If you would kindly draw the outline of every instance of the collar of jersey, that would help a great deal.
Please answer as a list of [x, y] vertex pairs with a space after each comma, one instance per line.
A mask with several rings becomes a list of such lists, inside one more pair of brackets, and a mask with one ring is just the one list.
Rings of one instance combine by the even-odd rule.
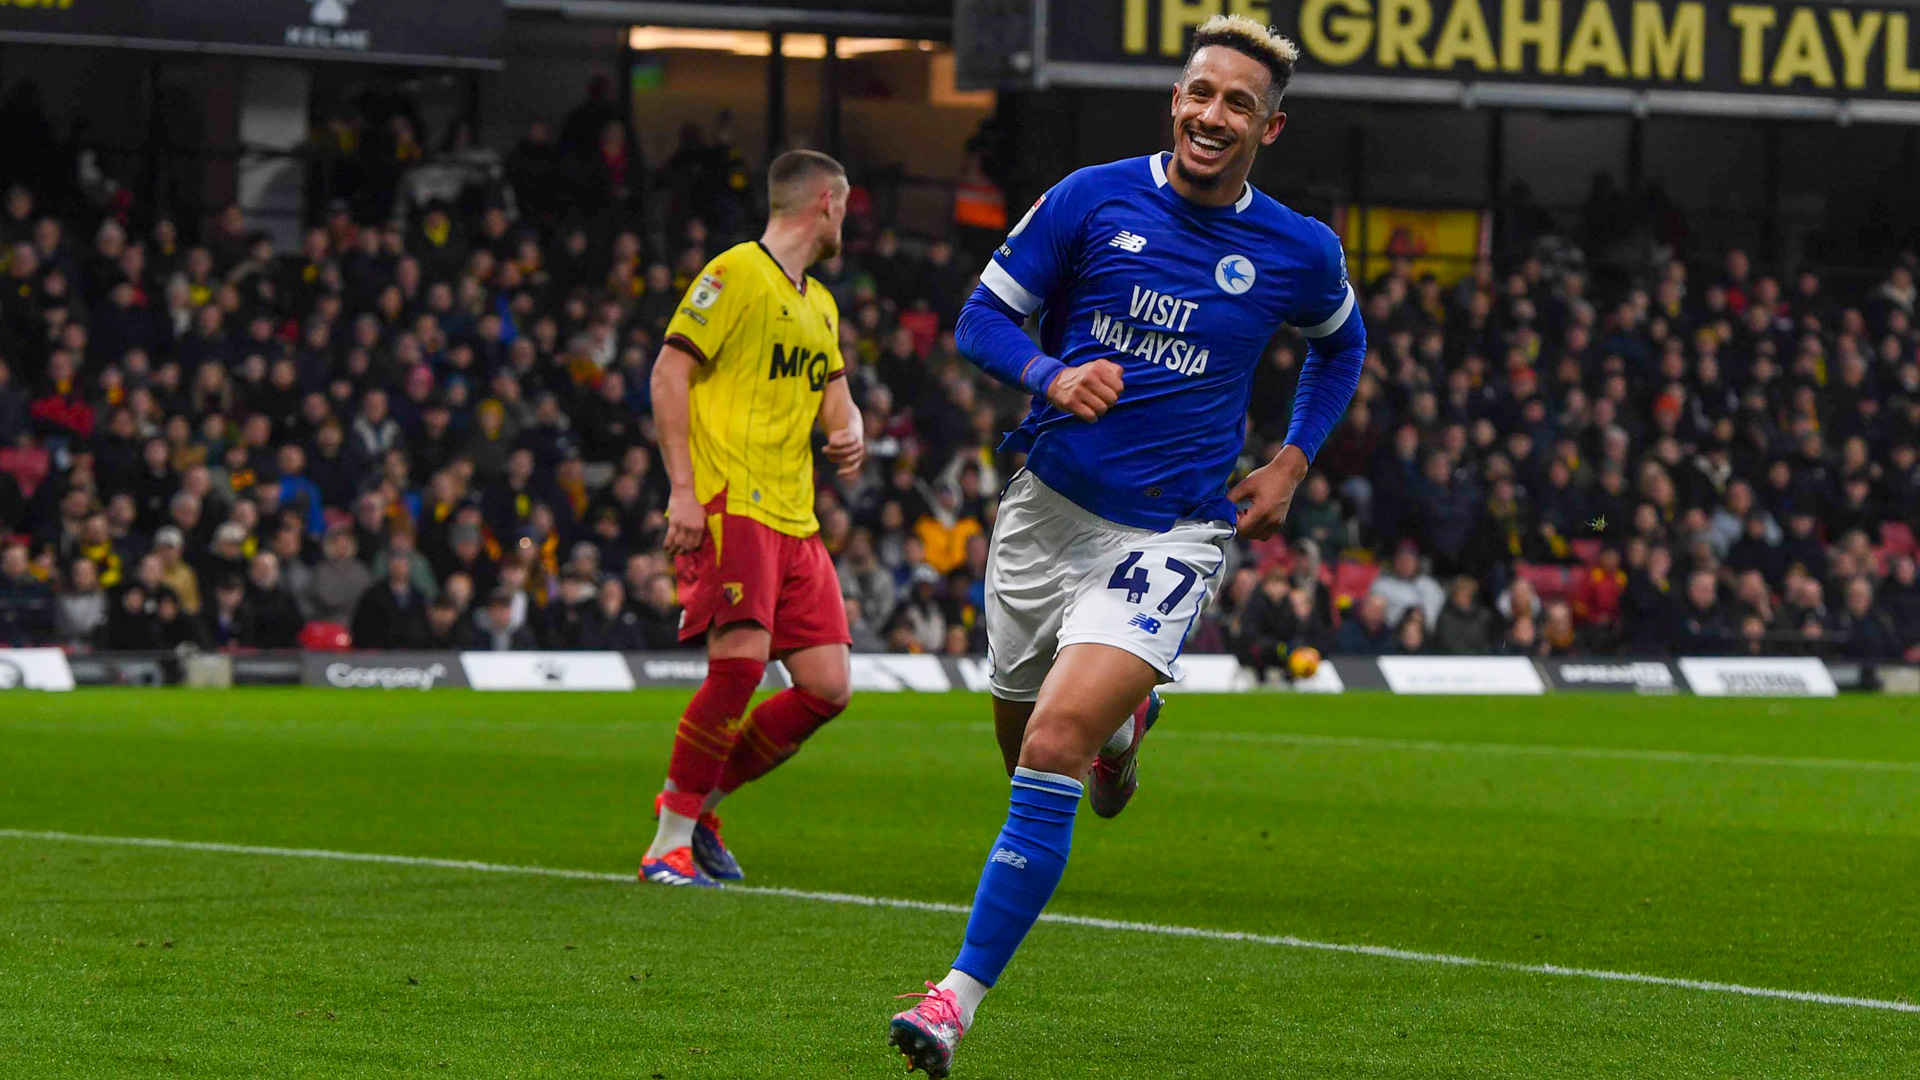
[[[1156, 187], [1163, 188], [1168, 185], [1169, 179], [1166, 170], [1166, 163], [1172, 156], [1170, 152], [1162, 151], [1149, 156], [1149, 164]], [[1243, 191], [1232, 207], [1235, 213], [1243, 212], [1252, 202], [1254, 193], [1250, 183], [1243, 183]], [[1217, 207], [1205, 207], [1181, 198], [1200, 209], [1221, 209]]]
[[797, 285], [786, 273], [782, 266], [762, 241], [756, 240], [754, 245], [762, 251], [774, 266], [779, 276], [790, 285], [794, 286], [800, 295], [805, 296], [805, 274]]

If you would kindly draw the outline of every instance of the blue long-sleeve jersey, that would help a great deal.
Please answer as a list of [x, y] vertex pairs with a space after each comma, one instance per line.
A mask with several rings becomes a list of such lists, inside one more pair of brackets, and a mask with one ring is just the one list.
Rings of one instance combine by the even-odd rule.
[[[1002, 448], [1028, 453], [1027, 467], [1054, 489], [1094, 514], [1122, 524], [1163, 531], [1179, 520], [1234, 518], [1224, 487], [1240, 451], [1253, 376], [1268, 341], [1282, 322], [1298, 327], [1309, 342], [1287, 440], [1312, 457], [1347, 406], [1359, 379], [1366, 337], [1338, 239], [1327, 227], [1248, 187], [1231, 206], [1207, 207], [1188, 202], [1167, 182], [1165, 153], [1078, 170], [1040, 198], [1000, 246], [960, 318], [955, 337], [962, 352], [985, 370], [1036, 395], [1035, 407]], [[1122, 365], [1125, 387], [1117, 403], [1091, 425], [1046, 403], [1044, 390], [1063, 368], [1105, 358]], [[1038, 350], [1019, 328], [1035, 312], [1041, 317]]]

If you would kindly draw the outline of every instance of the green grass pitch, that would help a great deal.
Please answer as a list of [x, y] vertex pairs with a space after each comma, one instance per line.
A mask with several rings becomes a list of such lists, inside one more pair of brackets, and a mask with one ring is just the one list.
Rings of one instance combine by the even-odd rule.
[[[42, 831], [443, 858], [630, 875], [651, 829], [650, 810], [684, 693], [546, 695], [295, 691], [100, 691], [0, 698], [0, 873], [0, 1077], [883, 1077], [901, 1073], [883, 1038], [893, 998], [946, 971], [965, 921], [952, 911], [873, 907], [769, 894], [667, 890], [624, 881], [47, 839]], [[1055, 913], [1906, 1003], [1920, 999], [1920, 712], [1889, 697], [1794, 703], [1563, 695], [1524, 701], [1347, 696], [1176, 697], [1143, 752], [1142, 792], [1116, 822], [1083, 814]], [[1920, 1013], [1559, 974], [1056, 923], [1038, 926], [962, 1046], [955, 1078], [1899, 1077], [1920, 1075]], [[755, 885], [964, 905], [1007, 801], [982, 696], [863, 695], [792, 764], [727, 803], [728, 835]]]

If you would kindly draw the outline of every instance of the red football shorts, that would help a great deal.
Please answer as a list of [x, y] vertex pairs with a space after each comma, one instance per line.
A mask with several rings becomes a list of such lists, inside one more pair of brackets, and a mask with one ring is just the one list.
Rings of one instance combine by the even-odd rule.
[[724, 513], [725, 492], [709, 503], [709, 538], [696, 553], [676, 556], [678, 595], [684, 609], [679, 631], [682, 642], [698, 637], [710, 628], [742, 621], [754, 622], [771, 631], [774, 655], [818, 645], [851, 644], [848, 622], [835, 566], [817, 533], [803, 538], [782, 533], [752, 518]]

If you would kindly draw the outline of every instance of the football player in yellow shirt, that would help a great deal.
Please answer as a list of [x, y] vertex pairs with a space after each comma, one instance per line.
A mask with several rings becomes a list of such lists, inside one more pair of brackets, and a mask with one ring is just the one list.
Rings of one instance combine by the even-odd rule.
[[[676, 558], [683, 641], [706, 636], [709, 671], [678, 725], [665, 789], [656, 802], [658, 829], [638, 871], [641, 880], [663, 884], [710, 886], [744, 876], [722, 839], [713, 808], [721, 797], [778, 766], [848, 702], [850, 634], [835, 567], [820, 538], [814, 511], [812, 433], [817, 420], [827, 433], [826, 456], [845, 476], [857, 473], [865, 455], [862, 419], [848, 388], [838, 343], [839, 315], [831, 293], [805, 273], [807, 266], [838, 253], [849, 188], [843, 166], [823, 153], [794, 150], [775, 159], [769, 173], [770, 220], [760, 240], [735, 246], [714, 258], [690, 287], [669, 328], [651, 379], [656, 426], [671, 489], [665, 549]], [[770, 658], [783, 661], [794, 685], [746, 711]]]

